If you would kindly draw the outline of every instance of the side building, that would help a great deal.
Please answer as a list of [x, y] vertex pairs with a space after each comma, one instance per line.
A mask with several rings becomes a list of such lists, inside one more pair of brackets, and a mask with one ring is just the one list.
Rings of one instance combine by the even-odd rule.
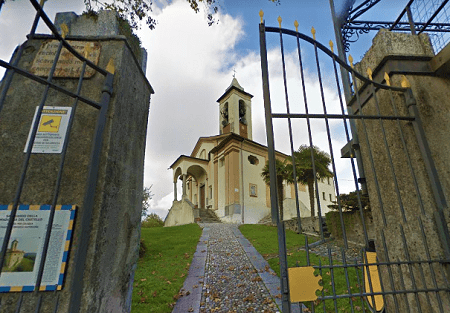
[[[180, 155], [170, 167], [173, 171], [174, 193], [174, 201], [165, 221], [165, 226], [175, 226], [194, 222], [197, 216], [196, 209], [205, 209], [212, 210], [223, 223], [256, 223], [270, 214], [270, 192], [261, 175], [263, 169], [268, 159], [268, 148], [252, 140], [251, 100], [253, 96], [245, 91], [234, 77], [232, 82], [225, 92], [217, 101], [219, 105], [219, 135], [207, 137], [200, 137], [190, 155]], [[335, 199], [334, 186], [331, 178], [319, 183], [319, 191], [322, 215], [329, 211], [328, 207]], [[285, 183], [284, 207], [284, 219], [289, 219], [297, 216], [296, 212], [294, 184]], [[298, 183], [300, 210], [301, 217], [310, 217], [308, 186]], [[182, 180], [182, 195], [178, 201], [177, 188], [178, 179]], [[276, 157], [282, 160], [291, 157], [280, 152], [276, 152]]]

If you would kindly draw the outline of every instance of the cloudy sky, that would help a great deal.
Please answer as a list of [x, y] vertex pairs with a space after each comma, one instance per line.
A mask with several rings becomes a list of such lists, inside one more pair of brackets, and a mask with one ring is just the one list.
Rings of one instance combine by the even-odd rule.
[[[147, 77], [156, 92], [151, 98], [145, 165], [145, 186], [152, 186], [151, 210], [164, 218], [173, 200], [172, 171], [167, 169], [180, 154], [189, 155], [199, 137], [217, 135], [219, 130], [219, 117], [217, 100], [230, 84], [234, 73], [242, 87], [254, 96], [252, 100], [253, 140], [266, 145], [263, 109], [261, 70], [259, 52], [259, 10], [264, 9], [266, 26], [278, 26], [277, 17], [283, 17], [283, 27], [294, 29], [293, 22], [297, 19], [300, 24], [299, 31], [309, 35], [312, 25], [316, 28], [317, 39], [328, 46], [328, 41], [334, 37], [329, 0], [282, 0], [279, 6], [267, 0], [219, 0], [218, 23], [208, 27], [203, 11], [195, 15], [186, 0], [161, 1], [153, 9], [153, 16], [158, 22], [155, 30], [149, 31], [144, 24], [138, 34], [148, 53]], [[24, 41], [31, 24], [33, 9], [27, 0], [7, 1], [0, 14], [0, 58], [8, 61], [16, 45]], [[281, 59], [276, 34], [268, 37], [271, 93], [274, 112], [286, 112], [280, 63]], [[305, 112], [298, 63], [298, 56], [294, 45], [286, 42], [285, 58], [286, 57], [289, 99], [293, 112]], [[306, 46], [301, 48], [305, 59], [305, 79], [310, 113], [323, 113], [322, 104], [315, 65], [314, 50]], [[335, 155], [338, 178], [343, 192], [354, 190], [349, 162], [340, 158], [340, 150], [346, 141], [342, 125], [333, 121], [330, 125], [332, 133], [332, 148]], [[324, 80], [324, 93], [328, 111], [337, 114], [340, 110], [332, 66], [323, 55], [319, 55], [322, 63], [321, 69]], [[73, 11], [80, 14], [84, 9], [82, 0], [50, 0], [44, 5], [48, 14], [52, 19], [56, 12]], [[286, 122], [274, 124], [276, 149], [286, 153], [290, 152]], [[312, 123], [314, 144], [330, 153], [324, 121]], [[294, 121], [294, 149], [308, 142], [305, 121]], [[371, 36], [367, 36], [354, 45], [351, 52], [357, 62], [370, 45]], [[399, 14], [407, 1], [397, 0], [383, 15], [383, 19]], [[335, 0], [338, 11], [348, 0]], [[48, 32], [43, 28], [38, 28], [42, 32]]]

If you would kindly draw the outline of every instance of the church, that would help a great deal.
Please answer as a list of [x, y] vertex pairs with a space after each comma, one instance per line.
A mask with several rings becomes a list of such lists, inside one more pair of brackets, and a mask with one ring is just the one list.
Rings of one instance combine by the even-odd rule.
[[[174, 194], [174, 201], [165, 220], [165, 226], [172, 226], [192, 223], [199, 218], [199, 209], [211, 210], [224, 223], [256, 223], [270, 214], [270, 194], [269, 187], [264, 181], [261, 174], [268, 159], [268, 151], [267, 147], [252, 140], [252, 107], [251, 100], [253, 96], [242, 88], [235, 77], [232, 82], [221, 97], [217, 101], [219, 105], [219, 135], [199, 138], [190, 155], [180, 155], [170, 166], [173, 172]], [[328, 205], [335, 201], [334, 185], [331, 178], [319, 182], [319, 191], [322, 215], [329, 211]], [[296, 217], [295, 192], [295, 185], [285, 183], [284, 208], [284, 220]], [[300, 210], [301, 217], [310, 217], [308, 186], [298, 183]], [[178, 179], [182, 180], [182, 194], [178, 200], [177, 183]], [[283, 161], [290, 156], [277, 151], [275, 156]]]

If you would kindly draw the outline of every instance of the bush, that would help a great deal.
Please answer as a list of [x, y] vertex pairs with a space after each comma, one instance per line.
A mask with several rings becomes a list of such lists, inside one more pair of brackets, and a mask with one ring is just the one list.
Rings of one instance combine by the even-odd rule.
[[160, 217], [155, 213], [151, 213], [142, 221], [141, 226], [141, 227], [146, 228], [156, 227], [160, 227], [164, 226], [164, 223]]

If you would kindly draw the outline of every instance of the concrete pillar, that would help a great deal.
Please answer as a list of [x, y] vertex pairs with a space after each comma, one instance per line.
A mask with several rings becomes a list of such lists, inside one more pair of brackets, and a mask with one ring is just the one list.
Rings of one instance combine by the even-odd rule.
[[187, 191], [186, 184], [187, 174], [183, 174], [182, 177], [183, 181], [182, 186], [182, 196], [183, 198], [187, 196]]
[[175, 180], [174, 185], [174, 201], [177, 201], [177, 183]]
[[[448, 243], [445, 238], [450, 220], [450, 213], [444, 198], [450, 199], [450, 122], [450, 78], [417, 75], [419, 62], [426, 62], [434, 56], [428, 37], [424, 34], [417, 36], [381, 30], [373, 40], [373, 45], [355, 69], [364, 74], [369, 66], [374, 72], [373, 77], [383, 77], [383, 68], [403, 69], [404, 73], [416, 71], [415, 75], [407, 75], [417, 106], [410, 99], [406, 101], [403, 93], [380, 91], [365, 104], [362, 110], [365, 115], [378, 115], [377, 102], [382, 115], [395, 115], [394, 107], [399, 115], [408, 116], [417, 108], [417, 112], [423, 124], [424, 137], [428, 143], [442, 187], [443, 195], [442, 200], [436, 200], [426, 163], [422, 154], [414, 124], [410, 122], [402, 121], [357, 120], [357, 127], [376, 233], [375, 240], [378, 262], [399, 262], [422, 261], [421, 265], [416, 263], [389, 266], [383, 265], [379, 266], [384, 291], [392, 291], [443, 288], [448, 292], [424, 292], [385, 296], [387, 312], [420, 312], [435, 312], [441, 307], [445, 313], [450, 310], [449, 285], [444, 275], [449, 276], [448, 263], [432, 262], [427, 264], [427, 260], [442, 260], [448, 257]], [[400, 87], [401, 75], [391, 74], [391, 85]], [[389, 58], [396, 59], [396, 67], [389, 67]], [[404, 142], [408, 150], [405, 154]], [[383, 129], [386, 135], [384, 140]]]
[[[64, 166], [57, 204], [76, 204], [78, 208], [75, 217], [73, 239], [69, 253], [62, 290], [53, 292], [25, 292], [20, 294], [21, 307], [18, 311], [19, 293], [0, 293], [1, 312], [35, 312], [38, 302], [42, 299], [39, 312], [54, 312], [56, 302], [58, 306], [57, 312], [63, 313], [80, 306], [80, 312], [130, 312], [134, 273], [138, 257], [142, 206], [143, 170], [150, 96], [153, 91], [125, 37], [117, 33], [99, 34], [95, 33], [96, 18], [91, 18], [88, 28], [95, 32], [84, 38], [72, 30], [66, 39], [92, 43], [99, 49], [98, 66], [104, 69], [110, 60], [114, 61], [115, 69], [112, 94], [107, 111], [96, 184], [92, 207], [90, 211], [83, 206], [86, 193], [93, 189], [87, 182], [91, 151], [99, 110], [79, 101], [77, 106]], [[22, 170], [25, 143], [32, 123], [34, 112], [42, 97], [44, 86], [15, 73], [0, 115], [0, 204], [10, 204], [14, 198]], [[51, 203], [61, 157], [60, 153], [32, 154], [28, 168], [26, 179], [19, 203], [42, 205]], [[40, 48], [51, 39], [46, 35], [37, 35], [24, 43], [24, 52], [18, 63], [19, 68], [30, 71]], [[105, 77], [98, 72], [83, 80], [82, 95], [100, 102]], [[75, 92], [79, 77], [70, 77], [76, 63], [65, 63], [67, 71], [52, 80], [57, 85]], [[73, 106], [73, 99], [51, 88], [45, 106]], [[78, 252], [87, 250], [85, 261], [81, 263]], [[73, 307], [74, 291], [82, 296]], [[81, 222], [91, 211], [92, 215], [87, 225]], [[72, 288], [74, 280], [79, 282], [79, 288]], [[111, 15], [102, 11], [98, 20], [103, 21], [103, 14]], [[78, 266], [82, 266], [81, 272], [74, 272]], [[84, 235], [88, 236], [87, 241], [81, 242]], [[81, 20], [90, 19], [85, 15]], [[110, 32], [114, 27], [106, 27]], [[74, 20], [71, 26], [79, 22]]]

